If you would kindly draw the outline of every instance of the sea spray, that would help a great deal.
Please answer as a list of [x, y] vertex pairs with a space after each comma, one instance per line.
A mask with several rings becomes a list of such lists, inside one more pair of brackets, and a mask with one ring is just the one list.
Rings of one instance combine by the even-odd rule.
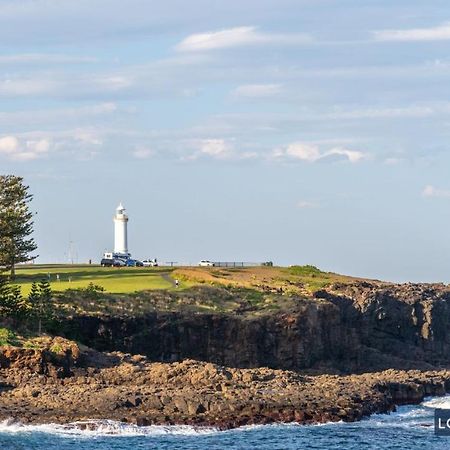
[[159, 425], [143, 426], [139, 426], [111, 420], [89, 420], [72, 422], [67, 424], [25, 424], [8, 418], [7, 420], [0, 422], [0, 433], [46, 433], [72, 436], [76, 435], [83, 436], [153, 436], [176, 435], [194, 436], [211, 434], [220, 431], [212, 427], [197, 427], [186, 425], [179, 425], [165, 426]]

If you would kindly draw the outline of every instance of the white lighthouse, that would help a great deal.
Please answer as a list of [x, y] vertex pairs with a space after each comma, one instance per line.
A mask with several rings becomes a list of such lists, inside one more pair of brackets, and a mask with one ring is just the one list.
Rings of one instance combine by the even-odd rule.
[[116, 210], [116, 213], [114, 217], [114, 253], [120, 255], [129, 256], [128, 250], [127, 229], [128, 217], [121, 202]]

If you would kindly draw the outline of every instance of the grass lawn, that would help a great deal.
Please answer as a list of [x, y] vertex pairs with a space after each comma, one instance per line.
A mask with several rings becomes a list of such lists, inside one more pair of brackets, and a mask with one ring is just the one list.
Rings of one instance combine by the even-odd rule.
[[21, 286], [23, 295], [28, 295], [33, 281], [38, 282], [44, 279], [50, 279], [52, 291], [59, 292], [69, 289], [84, 288], [91, 282], [104, 288], [107, 293], [120, 293], [124, 294], [147, 290], [168, 289], [174, 289], [174, 279], [178, 278], [180, 282], [179, 289], [200, 285], [224, 285], [230, 287], [252, 289], [262, 292], [277, 291], [281, 288], [284, 293], [308, 295], [334, 282], [350, 282], [353, 278], [322, 271], [313, 266], [269, 267], [228, 268], [208, 267], [134, 267], [106, 268], [95, 265], [31, 265], [18, 267], [15, 283]]
[[186, 282], [197, 284], [224, 285], [256, 290], [261, 292], [278, 291], [282, 288], [282, 292], [289, 294], [310, 295], [314, 292], [336, 282], [353, 282], [355, 278], [345, 276], [333, 273], [323, 271], [313, 266], [308, 265], [304, 266], [278, 267], [256, 267], [234, 268], [206, 267], [201, 267], [177, 268], [172, 275]]
[[169, 289], [173, 288], [170, 276], [171, 268], [159, 268], [147, 267], [141, 268], [135, 267], [107, 268], [91, 265], [33, 265], [34, 266], [20, 266], [17, 270], [15, 284], [21, 285], [23, 294], [28, 295], [33, 281], [38, 282], [43, 279], [50, 279], [51, 285], [53, 291], [63, 291], [67, 289], [85, 288], [91, 282], [104, 288], [106, 292], [113, 293], [128, 293], [145, 290], [164, 289]]

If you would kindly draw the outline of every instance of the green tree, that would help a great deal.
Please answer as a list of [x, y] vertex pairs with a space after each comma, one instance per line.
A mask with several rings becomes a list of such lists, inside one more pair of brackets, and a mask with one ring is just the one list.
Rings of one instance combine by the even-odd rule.
[[52, 290], [49, 281], [45, 279], [44, 279], [39, 283], [38, 287], [41, 298], [43, 302], [48, 304], [51, 300], [52, 294]]
[[52, 316], [51, 300], [52, 296], [52, 292], [50, 284], [47, 280], [42, 280], [39, 284], [33, 283], [28, 297], [28, 301], [31, 309], [31, 317], [37, 320], [38, 333], [41, 334], [42, 330], [42, 323], [48, 321]]
[[33, 321], [36, 319], [39, 325], [37, 326], [39, 334], [41, 333], [41, 326], [42, 324], [40, 312], [41, 307], [40, 302], [40, 294], [38, 286], [36, 282], [33, 282], [31, 288], [30, 292], [28, 296], [28, 300], [30, 307], [31, 311], [30, 312], [30, 316]]
[[29, 209], [29, 204], [33, 197], [29, 192], [29, 187], [24, 184], [22, 177], [11, 175], [0, 175], [0, 267], [9, 271], [13, 279], [15, 275], [15, 268], [16, 264], [33, 260], [37, 256], [30, 256], [37, 248], [34, 240], [31, 236], [33, 229], [33, 214]]
[[0, 275], [0, 316], [7, 317], [21, 318], [27, 314], [28, 306], [27, 300], [23, 298], [21, 294], [21, 290], [19, 286], [11, 285], [8, 279], [4, 275]]

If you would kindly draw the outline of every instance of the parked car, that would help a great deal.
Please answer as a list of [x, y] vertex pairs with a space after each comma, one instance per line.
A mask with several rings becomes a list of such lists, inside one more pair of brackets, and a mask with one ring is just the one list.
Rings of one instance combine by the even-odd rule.
[[202, 260], [199, 262], [199, 266], [204, 267], [214, 267], [215, 265], [214, 263], [208, 260]]
[[147, 259], [142, 261], [143, 266], [150, 267], [157, 267], [158, 265], [156, 259], [152, 260], [151, 259]]
[[126, 262], [126, 266], [129, 267], [142, 267], [144, 265], [141, 261], [133, 259], [128, 259]]
[[114, 264], [114, 259], [104, 258], [103, 258], [100, 263], [102, 267], [112, 267]]

